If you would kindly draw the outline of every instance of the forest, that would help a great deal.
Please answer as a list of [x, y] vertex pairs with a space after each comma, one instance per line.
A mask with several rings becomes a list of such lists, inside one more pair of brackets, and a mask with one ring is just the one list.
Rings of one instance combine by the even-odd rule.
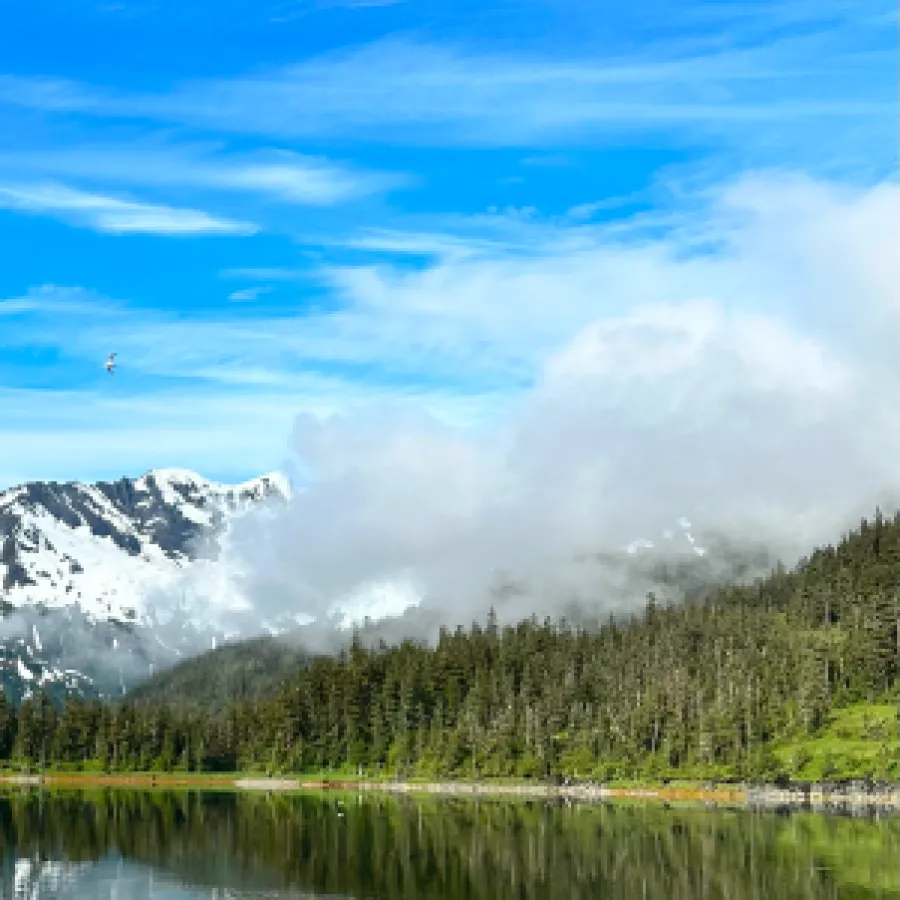
[[879, 512], [835, 544], [819, 548], [790, 571], [781, 566], [752, 585], [721, 587], [688, 602], [663, 605], [650, 594], [644, 609], [627, 619], [611, 618], [592, 627], [535, 618], [501, 628], [494, 614], [467, 629], [444, 630], [433, 646], [407, 640], [395, 646], [366, 647], [358, 638], [337, 656], [305, 658], [270, 692], [239, 692], [219, 708], [194, 708], [165, 693], [142, 701], [129, 697], [107, 704], [69, 697], [61, 710], [39, 692], [15, 708], [0, 695], [0, 757], [10, 767], [100, 771], [338, 773], [367, 777], [520, 778], [568, 777], [603, 781], [689, 779], [757, 781], [859, 778], [900, 780], [897, 691], [900, 656], [900, 514], [888, 519]]

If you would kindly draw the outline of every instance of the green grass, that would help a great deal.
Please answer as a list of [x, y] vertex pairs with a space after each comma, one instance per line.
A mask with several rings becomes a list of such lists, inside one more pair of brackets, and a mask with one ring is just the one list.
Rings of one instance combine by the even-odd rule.
[[793, 779], [810, 782], [859, 778], [900, 780], [900, 737], [898, 733], [898, 708], [896, 704], [874, 704], [860, 703], [834, 711], [822, 728], [815, 734], [780, 742], [773, 746], [773, 753]]

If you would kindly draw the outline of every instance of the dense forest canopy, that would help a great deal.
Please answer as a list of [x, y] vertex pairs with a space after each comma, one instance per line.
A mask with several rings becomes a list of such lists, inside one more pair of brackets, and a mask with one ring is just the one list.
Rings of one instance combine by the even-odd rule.
[[[482, 777], [567, 775], [605, 779], [691, 777], [768, 780], [788, 776], [900, 778], [896, 707], [900, 653], [900, 514], [889, 520], [878, 513], [834, 546], [819, 548], [790, 572], [781, 567], [752, 585], [724, 587], [692, 602], [661, 604], [651, 594], [644, 609], [627, 620], [611, 618], [593, 629], [551, 620], [500, 627], [494, 615], [468, 629], [444, 630], [433, 647], [406, 640], [394, 646], [367, 647], [358, 639], [338, 655], [302, 660], [280, 684], [267, 692], [237, 696], [221, 709], [191, 707], [163, 690], [150, 702], [127, 697], [114, 705], [70, 699], [60, 711], [41, 693], [14, 708], [0, 698], [0, 757], [21, 765], [58, 765], [95, 769], [305, 772], [326, 770], [376, 774]], [[828, 728], [836, 744], [811, 764], [809, 739]], [[841, 710], [855, 710], [842, 725]]]

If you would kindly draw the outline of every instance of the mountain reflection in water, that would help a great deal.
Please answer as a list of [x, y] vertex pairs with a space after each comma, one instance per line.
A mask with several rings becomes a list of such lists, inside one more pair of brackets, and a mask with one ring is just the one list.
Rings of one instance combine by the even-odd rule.
[[879, 820], [621, 805], [569, 807], [540, 803], [326, 795], [272, 796], [209, 792], [26, 792], [0, 792], [0, 899], [7, 900], [273, 900], [359, 898], [370, 900], [640, 900], [829, 900], [836, 898], [900, 898], [900, 819]]

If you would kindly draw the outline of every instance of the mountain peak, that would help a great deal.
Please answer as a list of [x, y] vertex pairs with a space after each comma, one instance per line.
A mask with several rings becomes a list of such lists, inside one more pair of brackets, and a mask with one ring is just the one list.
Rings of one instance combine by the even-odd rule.
[[208, 486], [214, 484], [210, 480], [189, 469], [173, 467], [164, 467], [150, 470], [138, 479], [137, 484], [152, 478], [156, 483], [170, 483], [191, 484], [201, 486]]
[[[276, 471], [239, 484], [220, 484], [184, 468], [163, 468], [148, 471], [140, 477], [98, 482], [28, 482], [0, 494], [0, 603], [5, 611], [0, 622], [0, 678], [39, 683], [38, 671], [84, 671], [80, 656], [89, 644], [99, 657], [118, 655], [120, 675], [128, 668], [132, 676], [177, 659], [180, 653], [195, 650], [199, 641], [211, 645], [207, 632], [217, 609], [232, 610], [237, 594], [229, 566], [217, 563], [219, 537], [227, 533], [233, 520], [263, 500], [288, 498], [291, 489], [286, 476]], [[188, 621], [191, 610], [183, 608], [189, 598], [199, 621]], [[33, 670], [31, 680], [22, 673]]]
[[261, 499], [275, 495], [287, 499], [291, 494], [290, 482], [286, 475], [279, 471], [273, 471], [239, 483], [230, 483], [213, 481], [192, 470], [174, 467], [165, 467], [150, 470], [135, 481], [135, 485], [145, 488], [152, 482], [163, 492], [176, 499], [172, 494], [183, 495], [186, 489], [193, 491], [201, 491], [220, 496], [231, 496], [252, 499]]

